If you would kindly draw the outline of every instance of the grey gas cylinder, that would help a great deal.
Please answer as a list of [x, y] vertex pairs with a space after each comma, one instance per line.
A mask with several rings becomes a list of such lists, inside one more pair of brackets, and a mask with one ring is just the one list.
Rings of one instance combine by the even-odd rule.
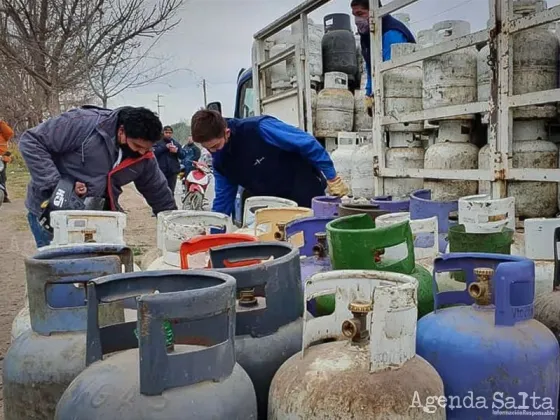
[[[228, 245], [211, 249], [210, 257], [213, 270], [229, 274], [236, 279], [238, 296], [235, 345], [238, 363], [245, 369], [251, 378], [256, 389], [259, 414], [259, 420], [265, 420], [267, 415], [268, 393], [271, 381], [278, 368], [291, 356], [301, 350], [302, 340], [303, 292], [301, 281], [301, 274], [299, 250], [287, 242], [252, 242]], [[226, 261], [254, 260], [261, 259], [261, 264], [226, 269]]]
[[[70, 384], [57, 405], [55, 420], [88, 420], [111, 419], [127, 420], [156, 419], [174, 420], [185, 419], [208, 420], [220, 419], [237, 420], [255, 420], [257, 415], [255, 391], [248, 375], [236, 362], [234, 344], [236, 310], [235, 279], [229, 275], [206, 270], [169, 270], [120, 274], [97, 279], [88, 284], [87, 368]], [[136, 296], [138, 315], [138, 322], [130, 322], [101, 327], [97, 320], [99, 302], [115, 301]], [[213, 345], [205, 346], [199, 344], [179, 345], [176, 341], [197, 342], [209, 337], [210, 332], [221, 332], [221, 339]], [[189, 326], [193, 335], [189, 337], [170, 331], [169, 326], [176, 322]]]
[[[86, 332], [87, 309], [85, 305], [85, 284], [93, 278], [122, 272], [123, 263], [132, 271], [133, 255], [131, 248], [121, 245], [81, 244], [41, 251], [25, 260], [30, 322], [13, 341], [4, 359], [3, 372], [4, 420], [32, 419], [37, 420], [52, 420], [58, 400], [72, 380], [85, 368]], [[124, 321], [123, 307], [119, 304], [104, 304], [100, 307], [99, 318], [104, 325]], [[76, 304], [81, 300], [81, 305]]]

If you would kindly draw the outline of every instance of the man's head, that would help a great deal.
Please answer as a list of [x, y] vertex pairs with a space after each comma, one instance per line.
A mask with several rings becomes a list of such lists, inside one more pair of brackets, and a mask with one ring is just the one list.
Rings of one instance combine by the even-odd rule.
[[[358, 33], [365, 33], [369, 32], [369, 0], [351, 0], [351, 5], [352, 13], [355, 18], [355, 23], [358, 29]], [[379, 0], [379, 7], [383, 6], [382, 5], [381, 1]]]
[[161, 139], [162, 134], [162, 124], [157, 115], [150, 110], [142, 107], [135, 108], [133, 107], [128, 107], [119, 111], [117, 134], [117, 143], [124, 149], [128, 149], [133, 152], [132, 154], [138, 156], [143, 155], [152, 149], [154, 143]]
[[171, 139], [173, 135], [173, 128], [170, 126], [165, 126], [163, 129], [163, 137], [166, 139]]
[[192, 138], [192, 136], [189, 136], [187, 140], [187, 144], [192, 145], [190, 144], [194, 144], [194, 142]]
[[225, 120], [219, 112], [210, 110], [198, 110], [193, 116], [191, 120], [191, 132], [193, 141], [199, 143], [208, 150], [213, 153], [222, 149], [229, 138], [230, 132]]

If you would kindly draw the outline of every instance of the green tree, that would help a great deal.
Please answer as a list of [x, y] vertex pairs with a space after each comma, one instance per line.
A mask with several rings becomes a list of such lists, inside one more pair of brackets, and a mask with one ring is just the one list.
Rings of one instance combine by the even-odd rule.
[[191, 134], [191, 128], [185, 120], [170, 125], [173, 129], [173, 137], [182, 144], [184, 145]]

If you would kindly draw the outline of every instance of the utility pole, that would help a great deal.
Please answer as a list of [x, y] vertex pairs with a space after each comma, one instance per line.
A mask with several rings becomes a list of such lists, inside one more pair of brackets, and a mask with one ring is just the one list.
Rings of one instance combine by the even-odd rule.
[[160, 99], [160, 98], [164, 97], [162, 95], [158, 94], [156, 100], [153, 102], [156, 102], [157, 106], [157, 112], [159, 117], [161, 118], [161, 109], [165, 106], [161, 104]]
[[203, 96], [204, 102], [203, 106], [206, 107], [207, 103], [207, 94], [206, 81], [203, 77], [202, 82]]

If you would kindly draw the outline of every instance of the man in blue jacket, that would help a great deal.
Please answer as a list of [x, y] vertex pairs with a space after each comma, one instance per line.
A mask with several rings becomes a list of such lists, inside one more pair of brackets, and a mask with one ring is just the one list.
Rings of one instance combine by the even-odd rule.
[[180, 168], [180, 161], [186, 157], [186, 152], [181, 146], [173, 137], [173, 130], [171, 126], [165, 126], [163, 130], [163, 138], [154, 145], [154, 152], [160, 169], [166, 178], [170, 190], [174, 193]]
[[190, 135], [187, 142], [183, 148], [185, 155], [183, 159], [182, 158], [182, 163], [184, 167], [184, 172], [186, 176], [194, 169], [193, 162], [198, 161], [201, 157], [201, 152], [199, 148], [195, 145]]
[[77, 196], [105, 198], [106, 210], [122, 211], [118, 199], [124, 185], [133, 182], [156, 214], [161, 211], [177, 209], [174, 198], [162, 173], [159, 169], [152, 150], [154, 143], [161, 138], [162, 125], [158, 117], [150, 110], [143, 108], [124, 107], [113, 110], [91, 106], [83, 106], [54, 117], [23, 133], [19, 142], [19, 148], [31, 175], [25, 203], [28, 211], [28, 221], [38, 247], [49, 245], [53, 236], [38, 223], [42, 212], [41, 204], [50, 198], [61, 178], [70, 179], [75, 183], [74, 191]]
[[[365, 105], [368, 114], [372, 117], [373, 101], [372, 74], [371, 61], [371, 46], [369, 20], [369, 0], [351, 0], [351, 7], [360, 36], [361, 50], [365, 62], [367, 75]], [[414, 36], [405, 24], [389, 15], [382, 16], [382, 51], [383, 61], [391, 60], [391, 45], [399, 43], [416, 43]], [[378, 5], [381, 6], [381, 1]]]
[[270, 116], [261, 116], [242, 119], [224, 119], [219, 112], [208, 110], [200, 110], [193, 115], [191, 122], [192, 138], [212, 153], [216, 186], [213, 210], [228, 215], [232, 215], [237, 190], [240, 185], [254, 195], [262, 195], [275, 196], [290, 199], [305, 207], [310, 207], [312, 197], [324, 195], [327, 186], [330, 194], [341, 196], [349, 193], [349, 189], [337, 174], [332, 161], [328, 153], [312, 135]]

